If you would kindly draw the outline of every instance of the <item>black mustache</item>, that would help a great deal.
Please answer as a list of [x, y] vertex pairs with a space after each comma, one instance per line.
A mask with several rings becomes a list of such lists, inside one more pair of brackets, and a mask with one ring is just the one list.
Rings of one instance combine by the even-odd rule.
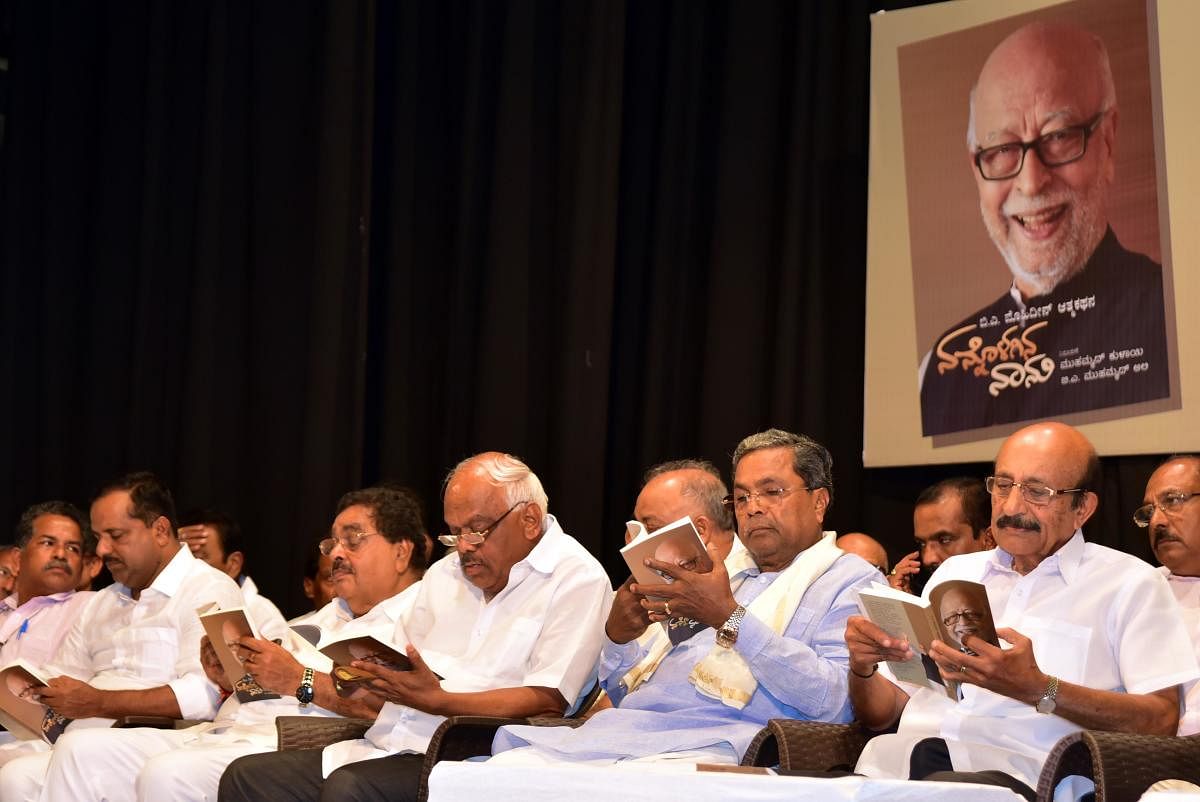
[[1177, 537], [1171, 534], [1169, 530], [1164, 526], [1160, 524], [1153, 529], [1153, 544], [1155, 548], [1164, 540], [1178, 541]]
[[995, 525], [998, 528], [1007, 528], [1027, 530], [1033, 532], [1041, 532], [1041, 526], [1037, 519], [1032, 517], [1026, 517], [1019, 515], [1003, 515], [996, 520]]
[[339, 572], [354, 573], [354, 570], [349, 561], [340, 556], [335, 558], [331, 570], [331, 577]]

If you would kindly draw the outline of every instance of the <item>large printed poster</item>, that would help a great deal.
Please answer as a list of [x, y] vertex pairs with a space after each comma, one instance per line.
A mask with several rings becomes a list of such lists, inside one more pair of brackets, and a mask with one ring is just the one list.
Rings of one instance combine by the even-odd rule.
[[[1052, 5], [952, 3], [873, 17], [873, 60], [873, 95], [868, 314], [866, 465], [991, 459], [996, 441], [1027, 422], [1052, 419], [1101, 428], [1089, 433], [1103, 454], [1166, 451], [1180, 447], [1151, 436], [1167, 414], [1184, 414], [1170, 231], [1172, 219], [1162, 110], [1173, 101], [1160, 80], [1159, 7], [1144, 0], [1080, 0]], [[907, 315], [896, 313], [896, 298], [912, 297]], [[908, 323], [911, 339], [902, 344], [894, 334]], [[902, 398], [905, 403], [883, 405], [876, 398]], [[903, 228], [903, 240], [879, 232]], [[886, 356], [888, 369], [873, 369]]]

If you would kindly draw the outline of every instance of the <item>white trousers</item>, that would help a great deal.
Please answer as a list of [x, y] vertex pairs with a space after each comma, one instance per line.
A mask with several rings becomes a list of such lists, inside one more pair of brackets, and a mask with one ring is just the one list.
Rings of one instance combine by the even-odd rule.
[[83, 730], [64, 734], [57, 742], [45, 773], [41, 799], [45, 802], [71, 802], [75, 800], [101, 800], [115, 802], [186, 800], [215, 800], [221, 775], [230, 762], [241, 756], [271, 751], [271, 747], [244, 741], [228, 742], [218, 736], [206, 735], [189, 730], [135, 729]]

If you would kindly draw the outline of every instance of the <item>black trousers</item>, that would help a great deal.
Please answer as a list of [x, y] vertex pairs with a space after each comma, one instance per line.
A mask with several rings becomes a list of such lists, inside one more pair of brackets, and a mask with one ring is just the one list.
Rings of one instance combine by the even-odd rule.
[[945, 740], [938, 738], [929, 738], [921, 741], [915, 746], [910, 756], [910, 770], [909, 779], [943, 782], [974, 783], [1005, 787], [1019, 794], [1031, 802], [1036, 802], [1036, 791], [1016, 778], [998, 770], [989, 770], [977, 772], [966, 772], [954, 770]]
[[222, 802], [249, 802], [263, 800], [276, 802], [416, 802], [424, 756], [417, 754], [402, 754], [356, 762], [337, 769], [326, 779], [322, 780], [321, 761], [322, 749], [311, 749], [257, 754], [236, 759], [227, 768], [220, 781], [218, 799]]

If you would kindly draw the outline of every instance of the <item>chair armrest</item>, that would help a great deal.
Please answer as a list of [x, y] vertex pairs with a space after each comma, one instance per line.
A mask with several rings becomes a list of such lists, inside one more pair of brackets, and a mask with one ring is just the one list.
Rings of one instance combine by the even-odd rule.
[[339, 741], [360, 738], [375, 721], [369, 719], [311, 716], [280, 716], [275, 720], [278, 737], [277, 747], [279, 751], [320, 748]]
[[772, 719], [754, 738], [740, 763], [747, 766], [779, 766], [785, 770], [824, 771], [838, 769], [852, 770], [866, 742], [873, 735], [856, 723], [842, 724], [784, 719]]
[[206, 722], [200, 720], [178, 719], [162, 716], [128, 715], [115, 720], [112, 727], [117, 728], [143, 728], [166, 729], [183, 729]]
[[1039, 800], [1050, 800], [1057, 785], [1065, 777], [1079, 775], [1093, 779], [1096, 786], [1096, 802], [1119, 802], [1138, 799], [1154, 782], [1165, 779], [1179, 779], [1200, 784], [1200, 735], [1182, 737], [1145, 735], [1084, 730], [1067, 735], [1056, 744], [1043, 767], [1037, 789]]

